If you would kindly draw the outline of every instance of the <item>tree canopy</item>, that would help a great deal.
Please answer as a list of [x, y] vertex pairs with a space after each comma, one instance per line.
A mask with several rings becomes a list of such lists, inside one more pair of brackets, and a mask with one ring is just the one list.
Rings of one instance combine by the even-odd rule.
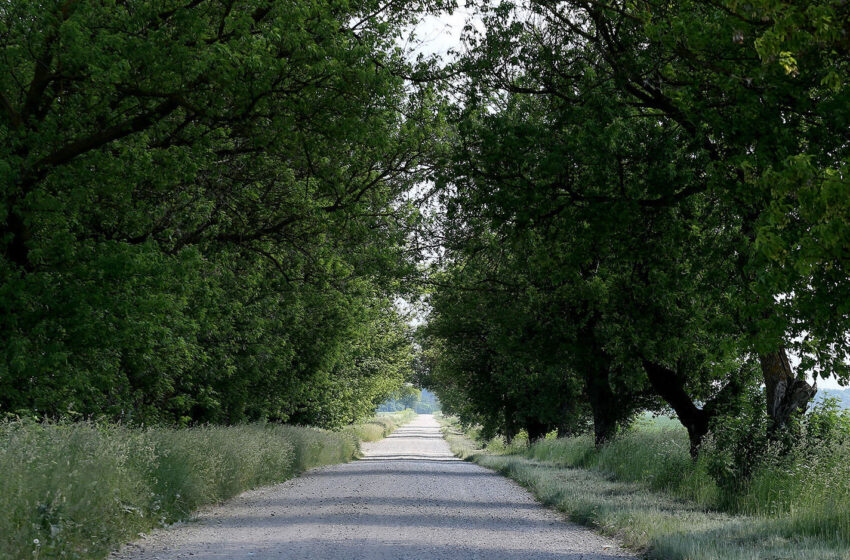
[[[592, 417], [598, 443], [607, 440], [636, 410], [670, 407], [688, 429], [695, 450], [717, 416], [734, 414], [746, 389], [763, 384], [771, 430], [780, 430], [809, 402], [816, 389], [805, 376], [848, 378], [848, 257], [850, 253], [847, 112], [847, 7], [831, 3], [729, 2], [529, 2], [480, 3], [483, 31], [468, 30], [465, 54], [455, 63], [462, 73], [460, 102], [454, 107], [456, 130], [438, 180], [445, 186], [443, 230], [447, 251], [435, 274], [431, 321], [422, 333], [433, 354], [432, 379], [446, 407], [509, 436], [523, 426], [532, 434], [558, 427], [570, 417]], [[802, 358], [795, 371], [787, 353]]]
[[[641, 411], [672, 411], [688, 430], [695, 454], [714, 424], [737, 413], [759, 391], [768, 438], [792, 426], [826, 376], [850, 383], [850, 184], [849, 7], [825, 0], [803, 2], [535, 0], [468, 3], [481, 26], [469, 25], [454, 59], [411, 58], [403, 40], [421, 16], [453, 9], [454, 2], [136, 0], [115, 4], [61, 0], [11, 2], [0, 9], [0, 215], [0, 412], [59, 416], [87, 415], [132, 422], [236, 422], [258, 418], [336, 427], [369, 413], [412, 381], [436, 391], [445, 409], [505, 437], [593, 429], [597, 443], [605, 443]], [[415, 336], [399, 299], [424, 300], [427, 313]]]
[[5, 68], [0, 77], [0, 159], [2, 230], [0, 234], [0, 410], [57, 414], [74, 413], [137, 421], [237, 421], [259, 417], [336, 426], [369, 412], [408, 377], [411, 349], [406, 324], [392, 303], [415, 261], [410, 237], [419, 213], [405, 195], [419, 179], [424, 155], [440, 130], [428, 89], [405, 86], [405, 57], [394, 41], [406, 24], [429, 6], [419, 3], [266, 1], [188, 2], [177, 0], [142, 0], [117, 4], [66, 0], [51, 2], [12, 2], [0, 9], [0, 47]]

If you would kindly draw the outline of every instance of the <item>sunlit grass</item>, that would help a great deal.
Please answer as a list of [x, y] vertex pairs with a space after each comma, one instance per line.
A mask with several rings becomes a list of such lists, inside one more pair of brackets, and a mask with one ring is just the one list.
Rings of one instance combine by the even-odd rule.
[[370, 442], [379, 440], [393, 432], [398, 427], [410, 421], [417, 416], [415, 412], [409, 409], [403, 411], [388, 413], [378, 413], [372, 418], [364, 422], [345, 427], [342, 431], [352, 433], [361, 441]]
[[[76, 560], [104, 558], [115, 546], [157, 526], [183, 519], [202, 505], [223, 501], [251, 488], [284, 481], [311, 467], [350, 461], [358, 455], [360, 433], [367, 440], [378, 439], [416, 415], [408, 412], [391, 414], [335, 432], [311, 428], [268, 424], [255, 424], [227, 427], [209, 426], [184, 429], [156, 428], [141, 429], [84, 422], [58, 425], [27, 422], [0, 422], [0, 560], [63, 558]], [[380, 435], [372, 426], [381, 427]]]
[[571, 520], [596, 527], [606, 533], [620, 538], [627, 545], [654, 558], [690, 560], [850, 559], [850, 498], [850, 453], [847, 446], [830, 447], [817, 457], [802, 458], [790, 467], [759, 470], [747, 491], [730, 502], [708, 474], [704, 460], [694, 462], [689, 458], [686, 433], [670, 426], [639, 426], [597, 451], [590, 436], [543, 440], [532, 445], [505, 447], [503, 442], [480, 444], [467, 437], [456, 423], [444, 424], [444, 432], [454, 453], [511, 477], [534, 493], [542, 502], [563, 511]]

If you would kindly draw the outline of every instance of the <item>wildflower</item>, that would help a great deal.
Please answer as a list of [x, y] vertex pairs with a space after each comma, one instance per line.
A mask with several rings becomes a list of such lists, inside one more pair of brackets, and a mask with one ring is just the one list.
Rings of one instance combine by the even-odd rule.
[[36, 537], [33, 541], [33, 543], [37, 546], [41, 545], [40, 544], [40, 540], [37, 538]]

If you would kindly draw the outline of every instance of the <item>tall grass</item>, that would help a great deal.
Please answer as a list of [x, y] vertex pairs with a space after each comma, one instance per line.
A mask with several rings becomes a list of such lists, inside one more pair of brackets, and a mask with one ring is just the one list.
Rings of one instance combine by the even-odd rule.
[[651, 489], [692, 501], [704, 508], [782, 521], [790, 534], [842, 539], [850, 544], [850, 441], [824, 442], [819, 446], [808, 446], [804, 440], [788, 454], [767, 456], [754, 472], [752, 479], [731, 490], [719, 487], [710, 471], [717, 461], [710, 442], [697, 461], [690, 459], [687, 435], [684, 430], [667, 427], [659, 429], [644, 424], [630, 430], [599, 450], [595, 449], [590, 436], [546, 440], [533, 444], [520, 452], [528, 458], [557, 465], [594, 470], [616, 480], [639, 483]]
[[850, 441], [804, 453], [790, 461], [779, 461], [769, 464], [756, 472], [746, 491], [731, 503], [735, 510], [762, 517], [782, 520], [788, 534], [806, 534], [828, 539], [838, 539], [850, 544]]
[[718, 486], [708, 473], [704, 462], [694, 462], [690, 457], [688, 436], [684, 430], [668, 427], [662, 429], [640, 426], [621, 435], [614, 441], [600, 449], [596, 449], [591, 435], [545, 440], [536, 443], [520, 451], [525, 457], [561, 466], [583, 468], [599, 472], [611, 478], [628, 482], [638, 482], [653, 490], [666, 492], [678, 498], [689, 499], [708, 507], [716, 507], [720, 493]]
[[372, 418], [366, 421], [343, 428], [343, 431], [349, 432], [355, 435], [360, 441], [367, 442], [376, 441], [385, 437], [391, 433], [400, 426], [410, 421], [418, 415], [411, 408], [406, 410], [397, 412], [379, 412]]
[[717, 459], [709, 445], [697, 462], [690, 459], [686, 432], [667, 423], [644, 421], [597, 451], [590, 436], [550, 438], [532, 444], [472, 441], [456, 424], [448, 423], [443, 429], [455, 454], [504, 473], [529, 488], [540, 500], [565, 512], [575, 521], [595, 526], [607, 533], [619, 536], [631, 547], [644, 551], [652, 558], [692, 560], [821, 559], [850, 559], [850, 443], [836, 439], [816, 445], [801, 444], [783, 457], [767, 458], [746, 485], [742, 485], [736, 494], [720, 487], [710, 473]]
[[[358, 456], [360, 431], [375, 435], [369, 420], [364, 427], [352, 426], [337, 432], [273, 424], [256, 424], [227, 427], [208, 426], [183, 429], [157, 428], [142, 429], [93, 423], [49, 424], [15, 421], [0, 423], [0, 560], [59, 558], [73, 560], [91, 560], [105, 557], [116, 545], [154, 527], [183, 519], [198, 507], [228, 499], [250, 488], [284, 481], [309, 468], [348, 461]], [[398, 414], [376, 420], [386, 430], [408, 420], [411, 416]]]

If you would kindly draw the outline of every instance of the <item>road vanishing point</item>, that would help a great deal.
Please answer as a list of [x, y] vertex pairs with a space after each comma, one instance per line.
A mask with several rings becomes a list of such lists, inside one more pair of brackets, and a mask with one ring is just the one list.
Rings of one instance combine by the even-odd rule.
[[611, 540], [588, 529], [565, 521], [560, 514], [540, 506], [524, 488], [496, 473], [453, 457], [433, 415], [422, 415], [381, 441], [364, 445], [364, 458], [353, 462], [314, 469], [284, 483], [249, 491], [221, 505], [201, 509], [193, 521], [155, 531], [145, 539], [129, 544], [111, 558], [125, 560], [234, 560], [283, 559], [338, 560], [367, 559], [608, 560], [616, 558], [634, 558]]

